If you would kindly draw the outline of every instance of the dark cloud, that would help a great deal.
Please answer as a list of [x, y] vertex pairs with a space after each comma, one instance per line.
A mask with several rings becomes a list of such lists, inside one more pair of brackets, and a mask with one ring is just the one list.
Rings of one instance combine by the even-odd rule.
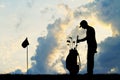
[[120, 1], [116, 0], [98, 0], [97, 4], [97, 8], [96, 9], [100, 12], [96, 15], [98, 15], [99, 19], [101, 19], [101, 20], [106, 22], [107, 23], [113, 24], [112, 25], [113, 27], [112, 28], [114, 33], [112, 34], [116, 34], [116, 31], [118, 35], [120, 32], [120, 25], [119, 21], [120, 13], [120, 4], [119, 6]]
[[98, 11], [97, 15], [100, 20], [104, 22], [112, 25], [112, 28], [111, 26], [113, 33], [113, 35], [116, 37], [110, 37], [105, 40], [101, 43], [99, 45], [100, 49], [100, 53], [98, 59], [96, 59], [96, 63], [97, 63], [95, 71], [97, 73], [110, 73], [110, 72], [113, 68], [118, 70], [114, 72], [119, 73], [120, 73], [120, 64], [119, 62], [120, 56], [119, 52], [120, 54], [120, 40], [119, 42], [120, 38], [119, 34], [120, 32], [120, 25], [119, 20], [120, 14], [120, 10], [119, 6], [120, 7], [119, 3], [120, 1], [114, 0], [97, 0], [96, 3], [96, 7], [97, 5], [96, 10]]
[[19, 69], [18, 69], [13, 72], [10, 73], [12, 74], [23, 74], [23, 72]]
[[92, 16], [90, 15], [97, 12], [96, 7], [96, 2], [92, 2], [94, 3], [88, 3], [90, 4], [83, 5], [79, 7], [74, 10], [74, 14], [73, 14], [75, 18], [81, 18], [81, 16], [88, 17]]
[[97, 74], [98, 73], [100, 72], [101, 73], [106, 73], [110, 72], [111, 69], [116, 68], [117, 68], [117, 69], [116, 73], [120, 73], [120, 65], [119, 61], [120, 57], [120, 46], [119, 48], [120, 44], [120, 36], [115, 36], [117, 37], [110, 37], [108, 38], [104, 41], [99, 44], [100, 50], [99, 56], [97, 60], [96, 59], [96, 63], [99, 63], [99, 67], [101, 67], [100, 71], [99, 69], [95, 70]]
[[57, 19], [53, 24], [49, 24], [47, 28], [48, 32], [47, 36], [46, 37], [42, 37], [38, 38], [39, 45], [37, 46], [36, 55], [32, 57], [32, 60], [36, 60], [34, 61], [36, 62], [29, 71], [29, 73], [35, 74], [33, 73], [38, 74], [48, 74], [49, 72], [47, 70], [48, 65], [47, 64], [49, 63], [45, 63], [48, 61], [46, 61], [48, 56], [51, 52], [57, 45], [57, 41], [55, 37], [55, 33], [58, 33], [56, 32], [60, 30], [59, 24], [60, 26], [61, 20], [62, 19]]

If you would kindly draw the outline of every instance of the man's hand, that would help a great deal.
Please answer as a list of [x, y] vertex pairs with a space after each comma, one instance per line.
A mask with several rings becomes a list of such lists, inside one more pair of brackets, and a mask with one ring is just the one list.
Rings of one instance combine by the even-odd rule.
[[77, 39], [77, 43], [79, 43], [81, 41]]

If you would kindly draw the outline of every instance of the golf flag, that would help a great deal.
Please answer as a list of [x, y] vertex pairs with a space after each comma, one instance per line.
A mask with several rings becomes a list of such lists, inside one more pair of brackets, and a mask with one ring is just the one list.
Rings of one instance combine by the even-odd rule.
[[26, 38], [22, 43], [22, 47], [25, 48], [29, 45], [28, 39]]

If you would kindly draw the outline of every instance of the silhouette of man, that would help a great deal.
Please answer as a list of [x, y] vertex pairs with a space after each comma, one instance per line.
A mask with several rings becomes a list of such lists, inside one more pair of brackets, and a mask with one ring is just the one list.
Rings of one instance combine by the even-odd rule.
[[86, 20], [82, 20], [80, 23], [80, 27], [84, 28], [82, 29], [87, 29], [86, 33], [86, 37], [82, 39], [78, 39], [77, 42], [80, 43], [78, 42], [82, 42], [86, 40], [87, 40], [88, 49], [87, 52], [87, 73], [88, 75], [92, 75], [93, 74], [94, 62], [94, 55], [97, 51], [96, 52], [97, 46], [97, 44], [95, 36], [95, 31], [93, 27], [89, 26]]

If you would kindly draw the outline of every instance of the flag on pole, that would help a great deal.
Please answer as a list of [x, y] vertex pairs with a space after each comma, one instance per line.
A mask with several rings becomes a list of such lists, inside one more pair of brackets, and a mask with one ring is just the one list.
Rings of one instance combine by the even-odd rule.
[[25, 48], [29, 45], [28, 39], [26, 38], [22, 43], [22, 47]]
[[29, 44], [27, 37], [22, 43], [23, 44], [21, 44], [23, 48], [26, 48], [27, 46], [26, 54], [27, 52], [26, 57], [26, 63], [27, 61], [26, 66], [27, 66], [26, 69], [28, 75], [28, 47], [27, 47]]

